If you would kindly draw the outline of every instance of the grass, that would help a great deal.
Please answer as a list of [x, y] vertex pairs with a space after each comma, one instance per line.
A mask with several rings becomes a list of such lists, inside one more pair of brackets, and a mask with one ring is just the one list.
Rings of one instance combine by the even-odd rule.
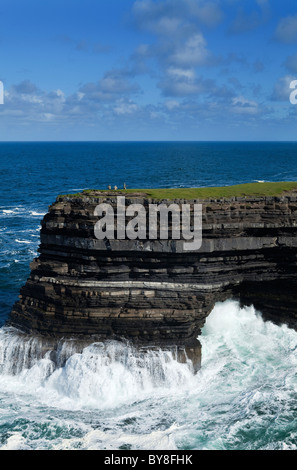
[[95, 196], [105, 196], [106, 194], [119, 195], [119, 194], [128, 196], [137, 195], [159, 200], [166, 199], [172, 200], [175, 199], [185, 199], [189, 200], [198, 199], [207, 199], [212, 198], [214, 199], [236, 197], [255, 196], [279, 196], [285, 194], [286, 192], [297, 191], [297, 182], [264, 182], [262, 183], [250, 183], [230, 186], [218, 187], [193, 188], [147, 189], [128, 189], [124, 190], [120, 189], [116, 191], [102, 190], [85, 190], [80, 193], [64, 195], [58, 196], [60, 197]]

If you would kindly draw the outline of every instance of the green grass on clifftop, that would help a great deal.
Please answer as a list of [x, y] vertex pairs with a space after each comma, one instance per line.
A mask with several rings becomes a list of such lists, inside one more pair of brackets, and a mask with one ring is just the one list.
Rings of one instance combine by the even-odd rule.
[[207, 199], [211, 198], [216, 199], [223, 198], [253, 196], [279, 196], [291, 192], [296, 192], [297, 196], [297, 182], [265, 182], [261, 183], [250, 183], [231, 186], [217, 187], [194, 188], [146, 189], [128, 189], [124, 190], [120, 189], [116, 191], [102, 190], [84, 190], [82, 193], [70, 194], [58, 197], [84, 196], [82, 195], [91, 196], [104, 196], [107, 194], [132, 196], [133, 194], [139, 196], [145, 196], [149, 198], [161, 200], [166, 199], [172, 200], [175, 199], [185, 199], [189, 200], [198, 199]]

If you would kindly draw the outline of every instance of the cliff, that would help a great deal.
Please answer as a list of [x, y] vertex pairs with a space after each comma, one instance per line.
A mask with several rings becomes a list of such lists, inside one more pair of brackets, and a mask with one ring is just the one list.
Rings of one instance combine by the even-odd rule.
[[[39, 257], [31, 263], [31, 275], [21, 290], [19, 301], [14, 305], [8, 323], [26, 332], [36, 333], [55, 338], [74, 336], [82, 338], [115, 339], [125, 339], [142, 348], [151, 347], [176, 348], [179, 360], [183, 361], [187, 355], [193, 362], [196, 371], [200, 365], [200, 344], [198, 338], [205, 321], [215, 303], [232, 297], [240, 299], [243, 304], [252, 303], [264, 313], [281, 322], [288, 322], [294, 327], [297, 323], [297, 237], [296, 233], [297, 197], [293, 193], [282, 196], [242, 197], [219, 199], [161, 201], [166, 204], [202, 204], [202, 247], [197, 251], [184, 251], [180, 249], [180, 240], [98, 240], [94, 234], [94, 227], [98, 218], [94, 214], [95, 207], [103, 201], [116, 208], [116, 194], [90, 192], [72, 196], [58, 197], [42, 221]], [[161, 203], [141, 194], [125, 194], [126, 204], [139, 203], [147, 209], [151, 203]]]

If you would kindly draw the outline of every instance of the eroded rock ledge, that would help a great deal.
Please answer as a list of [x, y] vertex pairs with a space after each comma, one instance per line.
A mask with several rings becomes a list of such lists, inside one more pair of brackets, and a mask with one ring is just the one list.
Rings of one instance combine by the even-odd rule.
[[[233, 297], [239, 298], [245, 304], [252, 303], [264, 313], [281, 322], [288, 322], [295, 327], [297, 323], [297, 234], [297, 197], [293, 195], [279, 197], [237, 198], [217, 200], [173, 201], [160, 201], [166, 204], [174, 203], [201, 203], [203, 208], [203, 245], [197, 252], [183, 252], [177, 240], [133, 240], [114, 240], [109, 243], [95, 239], [94, 226], [99, 217], [94, 217], [94, 209], [99, 203], [107, 202], [116, 206], [116, 195], [94, 194], [59, 197], [42, 220], [40, 256], [31, 263], [31, 275], [21, 290], [19, 301], [14, 305], [8, 323], [26, 332], [59, 338], [74, 336], [81, 338], [94, 337], [100, 339], [128, 339], [140, 347], [175, 348], [180, 361], [185, 360], [185, 353], [193, 362], [196, 371], [200, 365], [200, 345], [197, 339], [207, 317], [217, 302]], [[161, 203], [140, 195], [126, 195], [126, 205], [137, 202], [147, 207], [149, 203]]]

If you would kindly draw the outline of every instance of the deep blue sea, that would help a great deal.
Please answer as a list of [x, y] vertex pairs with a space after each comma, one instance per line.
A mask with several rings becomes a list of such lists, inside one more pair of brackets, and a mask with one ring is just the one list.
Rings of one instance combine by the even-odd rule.
[[[118, 360], [120, 344], [112, 343], [106, 347], [99, 344], [92, 345], [79, 354], [73, 354], [63, 367], [55, 368], [49, 357], [36, 361], [30, 369], [26, 367], [26, 357], [38, 347], [38, 339], [23, 340], [4, 324], [23, 284], [29, 275], [29, 264], [38, 253], [40, 221], [58, 195], [92, 188], [107, 189], [108, 185], [121, 187], [125, 182], [128, 188], [220, 186], [259, 181], [297, 181], [297, 143], [225, 143], [168, 142], [58, 143], [0, 143], [0, 164], [1, 186], [0, 215], [0, 449], [216, 449], [232, 450], [257, 449], [297, 449], [297, 332], [262, 320], [260, 312], [256, 312], [253, 307], [241, 308], [233, 301], [217, 304], [207, 320], [201, 340], [203, 348], [202, 370], [194, 377], [186, 365], [178, 364], [164, 353], [155, 353], [140, 364], [130, 351], [129, 360]], [[11, 372], [17, 361], [17, 374]]]

